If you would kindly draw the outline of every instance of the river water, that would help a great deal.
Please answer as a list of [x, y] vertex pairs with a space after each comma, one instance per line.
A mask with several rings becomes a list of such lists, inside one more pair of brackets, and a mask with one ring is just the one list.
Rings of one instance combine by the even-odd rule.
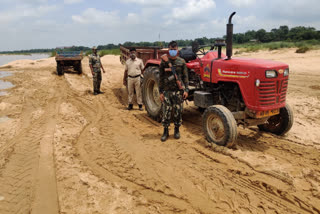
[[[18, 60], [28, 59], [35, 60], [47, 58], [49, 57], [49, 54], [40, 54], [22, 55], [1, 55], [0, 53], [0, 66], [1, 66], [13, 61]], [[3, 96], [8, 94], [9, 93], [5, 90], [15, 86], [10, 82], [1, 80], [1, 78], [12, 75], [14, 73], [5, 71], [0, 71], [0, 96]]]
[[12, 72], [0, 71], [0, 92], [0, 96], [3, 96], [9, 94], [4, 90], [12, 87], [14, 87], [14, 86], [11, 82], [7, 81], [6, 81], [1, 80], [1, 78], [9, 76], [13, 75], [12, 74]]
[[1, 55], [0, 53], [0, 66], [1, 66], [10, 62], [17, 60], [27, 59], [36, 60], [46, 58], [50, 57], [49, 56], [49, 54], [39, 54], [23, 55]]

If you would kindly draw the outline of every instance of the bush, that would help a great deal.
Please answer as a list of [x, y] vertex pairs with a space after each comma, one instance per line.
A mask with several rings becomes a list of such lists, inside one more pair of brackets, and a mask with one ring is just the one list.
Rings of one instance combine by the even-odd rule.
[[106, 55], [120, 55], [120, 49], [113, 49], [109, 50], [100, 50], [98, 53], [100, 57], [102, 57]]
[[291, 48], [295, 46], [293, 43], [285, 42], [270, 42], [272, 43], [268, 43], [266, 44], [266, 48], [268, 48], [270, 50], [275, 50], [283, 48]]
[[56, 51], [52, 51], [49, 57], [55, 57], [56, 55]]
[[308, 40], [295, 42], [287, 40], [288, 41], [281, 41], [266, 43], [252, 43], [236, 44], [235, 43], [234, 48], [241, 50], [236, 54], [239, 54], [243, 52], [255, 52], [259, 50], [276, 50], [284, 48], [302, 48], [302, 49], [297, 51], [307, 51], [315, 49], [320, 49], [320, 40], [316, 40], [312, 39], [314, 40]]
[[256, 46], [251, 46], [246, 48], [245, 51], [246, 52], [256, 52], [260, 50], [261, 49], [262, 49], [260, 45], [254, 45]]
[[[120, 49], [112, 49], [108, 50], [98, 50], [98, 54], [101, 58], [102, 57], [106, 55], [120, 55]], [[91, 54], [92, 54], [92, 50], [90, 50], [86, 52], [85, 55], [87, 56]]]
[[280, 48], [290, 48], [294, 47], [294, 44], [292, 43], [284, 42], [280, 42]]
[[313, 39], [311, 40], [307, 40], [306, 43], [313, 46], [320, 45], [320, 41], [318, 40]]
[[296, 42], [295, 45], [296, 47], [301, 48], [306, 47], [307, 46], [306, 42], [302, 41], [300, 42]]
[[305, 53], [310, 50], [310, 48], [305, 46], [306, 47], [301, 47], [296, 50], [296, 53]]
[[281, 48], [280, 44], [278, 43], [273, 43], [269, 44], [268, 50], [269, 48], [270, 52], [272, 50], [276, 50]]
[[88, 55], [92, 54], [92, 50], [87, 51], [85, 52], [85, 56], [90, 56]]

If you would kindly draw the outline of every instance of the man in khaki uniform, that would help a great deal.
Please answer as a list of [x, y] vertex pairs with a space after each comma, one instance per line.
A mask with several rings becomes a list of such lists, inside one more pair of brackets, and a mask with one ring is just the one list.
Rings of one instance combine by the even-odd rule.
[[130, 48], [130, 58], [126, 62], [124, 75], [123, 84], [128, 86], [128, 110], [132, 110], [133, 108], [133, 102], [134, 90], [136, 91], [137, 101], [137, 102], [139, 106], [139, 110], [141, 111], [143, 110], [142, 105], [141, 83], [140, 80], [142, 72], [144, 68], [144, 66], [143, 61], [136, 56], [136, 49], [134, 48]]

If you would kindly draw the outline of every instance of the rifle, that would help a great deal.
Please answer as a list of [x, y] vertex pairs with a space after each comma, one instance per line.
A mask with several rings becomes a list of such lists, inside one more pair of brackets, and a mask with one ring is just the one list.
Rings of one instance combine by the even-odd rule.
[[169, 81], [173, 80], [174, 78], [176, 81], [176, 83], [179, 89], [180, 90], [184, 90], [184, 89], [181, 82], [178, 77], [176, 73], [175, 67], [173, 66], [172, 65], [170, 61], [169, 63], [169, 59], [167, 55], [168, 54], [165, 54], [161, 56], [161, 58], [164, 62], [168, 62], [169, 68], [165, 68], [165, 70], [166, 72], [171, 71], [173, 75], [169, 77], [168, 76]]

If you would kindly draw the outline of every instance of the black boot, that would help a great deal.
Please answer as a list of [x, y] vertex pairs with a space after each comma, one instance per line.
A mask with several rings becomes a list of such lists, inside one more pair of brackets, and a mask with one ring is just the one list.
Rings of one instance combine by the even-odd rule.
[[168, 127], [164, 127], [164, 131], [162, 136], [161, 139], [162, 142], [166, 141], [168, 139], [169, 135]]
[[127, 110], [132, 110], [133, 108], [133, 104], [129, 104]]
[[179, 126], [175, 126], [174, 131], [174, 138], [176, 139], [180, 139], [180, 137]]

